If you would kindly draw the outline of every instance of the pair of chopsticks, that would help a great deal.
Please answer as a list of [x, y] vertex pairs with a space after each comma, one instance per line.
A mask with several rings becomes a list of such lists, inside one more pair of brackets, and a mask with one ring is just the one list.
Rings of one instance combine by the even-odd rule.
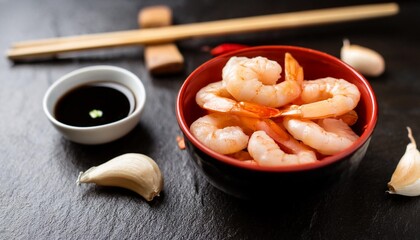
[[20, 42], [13, 44], [6, 54], [8, 58], [14, 60], [47, 56], [68, 52], [112, 47], [163, 43], [190, 38], [259, 31], [307, 26], [334, 23], [374, 18], [379, 17], [390, 16], [398, 13], [400, 7], [395, 3], [385, 3], [383, 4], [375, 4], [314, 10], [241, 18], [214, 21], [171, 26], [151, 29], [146, 29], [94, 34], [39, 40]]

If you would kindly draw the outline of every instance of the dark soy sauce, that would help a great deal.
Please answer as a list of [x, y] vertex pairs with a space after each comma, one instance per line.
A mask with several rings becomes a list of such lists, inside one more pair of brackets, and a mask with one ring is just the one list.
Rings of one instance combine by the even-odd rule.
[[68, 92], [62, 97], [58, 101], [55, 107], [54, 112], [55, 118], [60, 122], [68, 125], [80, 127], [85, 127], [102, 125], [114, 122], [122, 119], [128, 116], [134, 109], [134, 97], [130, 90], [119, 84], [107, 82], [98, 83], [80, 86]]

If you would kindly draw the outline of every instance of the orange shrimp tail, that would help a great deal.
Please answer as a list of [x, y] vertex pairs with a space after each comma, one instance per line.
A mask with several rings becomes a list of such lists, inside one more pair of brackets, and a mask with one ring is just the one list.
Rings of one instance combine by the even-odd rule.
[[279, 125], [277, 123], [270, 119], [266, 119], [265, 118], [264, 123], [267, 128], [261, 130], [265, 130], [270, 137], [270, 134], [272, 134], [279, 142], [284, 141], [288, 141], [291, 137], [286, 131], [286, 130]]
[[299, 153], [303, 151], [310, 151], [311, 149], [297, 140], [291, 136], [281, 124], [278, 124], [274, 121], [270, 119], [265, 119], [261, 122], [265, 123], [259, 125], [260, 129], [266, 132], [268, 136], [270, 136], [281, 148], [283, 150], [287, 153], [291, 153], [295, 154]]
[[296, 81], [301, 84], [303, 82], [304, 78], [304, 74], [303, 69], [297, 61], [290, 53], [286, 53], [285, 56], [285, 80], [288, 81]]
[[281, 113], [281, 111], [275, 108], [269, 107], [253, 103], [247, 102], [239, 102], [240, 109], [247, 112], [255, 114], [255, 116], [259, 117], [260, 118], [270, 118], [279, 116]]

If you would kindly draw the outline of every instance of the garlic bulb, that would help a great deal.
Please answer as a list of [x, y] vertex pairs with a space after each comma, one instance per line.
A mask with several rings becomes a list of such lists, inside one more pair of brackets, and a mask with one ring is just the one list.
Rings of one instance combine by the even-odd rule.
[[416, 143], [412, 135], [411, 128], [407, 127], [408, 132], [408, 136], [411, 142], [407, 146], [405, 154], [403, 155], [396, 168], [396, 169], [391, 178], [391, 180], [388, 184], [389, 191], [386, 191], [391, 194], [398, 194], [408, 196], [416, 196], [420, 195], [420, 152], [416, 147]]
[[160, 169], [153, 159], [143, 154], [129, 153], [114, 158], [98, 166], [91, 168], [84, 172], [81, 172], [77, 180], [77, 184], [84, 183], [96, 183], [97, 185], [121, 187], [126, 188], [135, 192], [144, 197], [147, 201], [151, 201], [156, 196], [158, 196], [163, 186], [163, 178]]
[[357, 45], [351, 45], [348, 39], [344, 39], [343, 43], [343, 47], [341, 49], [341, 60], [348, 64], [364, 75], [369, 76], [375, 77], [380, 75], [384, 72], [385, 68], [385, 62], [382, 56], [377, 52], [371, 49]]

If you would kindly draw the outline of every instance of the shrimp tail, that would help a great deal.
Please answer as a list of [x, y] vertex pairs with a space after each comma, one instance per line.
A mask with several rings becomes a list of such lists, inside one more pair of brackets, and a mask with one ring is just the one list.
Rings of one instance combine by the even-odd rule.
[[280, 115], [281, 111], [275, 108], [268, 107], [257, 104], [246, 102], [237, 102], [239, 103], [231, 104], [228, 108], [224, 107], [212, 106], [210, 104], [204, 105], [202, 107], [210, 111], [222, 113], [228, 113], [244, 117], [258, 118], [265, 119], [275, 117]]
[[285, 80], [288, 81], [295, 81], [299, 83], [300, 84], [303, 82], [304, 78], [304, 73], [303, 69], [298, 62], [290, 53], [286, 53], [285, 56]]
[[258, 118], [262, 118], [265, 119], [279, 116], [281, 113], [281, 111], [275, 108], [263, 106], [264, 105], [254, 104], [256, 103], [245, 102], [241, 101], [240, 103], [239, 101], [239, 107], [240, 111], [244, 111], [246, 112], [255, 114]]
[[307, 153], [311, 155], [314, 155], [313, 148], [311, 148], [304, 144], [300, 142], [290, 135], [284, 127], [283, 124], [279, 124], [274, 121], [271, 119], [265, 119], [264, 122], [265, 126], [261, 128], [263, 130], [288, 153], [298, 154]]

